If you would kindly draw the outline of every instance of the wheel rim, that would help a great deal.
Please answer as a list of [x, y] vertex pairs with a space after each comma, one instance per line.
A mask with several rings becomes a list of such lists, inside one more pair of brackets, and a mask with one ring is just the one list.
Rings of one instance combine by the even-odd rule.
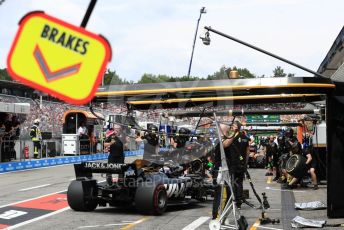
[[158, 195], [158, 207], [159, 209], [163, 209], [165, 207], [166, 201], [166, 194], [162, 191], [160, 191]]
[[288, 171], [293, 170], [297, 161], [297, 157], [295, 156], [291, 156], [287, 163], [287, 167], [286, 167]]

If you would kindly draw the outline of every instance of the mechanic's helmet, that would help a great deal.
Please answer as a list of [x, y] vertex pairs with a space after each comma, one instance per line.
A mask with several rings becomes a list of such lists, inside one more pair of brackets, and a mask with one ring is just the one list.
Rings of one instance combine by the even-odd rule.
[[285, 136], [289, 138], [291, 138], [292, 137], [294, 133], [293, 129], [289, 127], [285, 132]]
[[[242, 125], [239, 121], [234, 121], [233, 124], [234, 129], [240, 130]], [[236, 126], [236, 127], [235, 128], [235, 126]]]
[[39, 125], [40, 121], [39, 119], [35, 119], [34, 122], [34, 124]]
[[301, 149], [300, 146], [298, 142], [294, 142], [291, 146], [291, 152], [294, 154], [299, 154]]
[[282, 144], [284, 140], [283, 136], [279, 135], [281, 136], [278, 136], [277, 141], [280, 146]]
[[158, 127], [155, 125], [150, 125], [149, 127], [149, 131], [153, 132], [151, 133], [156, 133], [158, 131]]
[[186, 135], [191, 133], [191, 131], [187, 128], [182, 127], [182, 128], [179, 129], [178, 133], [184, 135], [182, 134]]
[[188, 154], [184, 155], [181, 157], [181, 162], [179, 163], [188, 163], [192, 161], [192, 159], [190, 155]]

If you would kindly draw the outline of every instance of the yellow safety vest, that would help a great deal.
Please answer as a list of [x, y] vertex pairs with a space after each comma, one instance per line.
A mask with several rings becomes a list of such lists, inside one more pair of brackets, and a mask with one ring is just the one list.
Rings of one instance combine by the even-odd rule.
[[30, 131], [30, 136], [33, 132], [33, 135], [31, 137], [33, 142], [34, 141], [40, 141], [41, 134], [40, 129], [36, 126], [35, 125], [33, 126], [32, 127]]

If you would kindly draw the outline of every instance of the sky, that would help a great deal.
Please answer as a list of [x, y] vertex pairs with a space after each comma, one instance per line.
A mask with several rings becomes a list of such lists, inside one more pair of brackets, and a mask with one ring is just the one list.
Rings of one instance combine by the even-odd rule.
[[[211, 44], [207, 46], [203, 45], [199, 37], [204, 35], [204, 26], [209, 26], [224, 33], [254, 45], [316, 71], [342, 28], [344, 23], [343, 16], [344, 0], [213, 0], [209, 1], [187, 0], [98, 0], [87, 26], [87, 30], [103, 35], [111, 44], [113, 57], [107, 68], [115, 70], [120, 77], [129, 80], [137, 81], [144, 73], [155, 74], [165, 74], [171, 76], [180, 76], [187, 75], [197, 21], [202, 7], [206, 7], [207, 13], [203, 14], [200, 23], [194, 53], [191, 76], [205, 77], [219, 70], [221, 66], [246, 68], [258, 76], [271, 76], [274, 68], [279, 65], [288, 73], [293, 73], [297, 76], [311, 76], [311, 74], [230, 40], [215, 34], [211, 33]], [[0, 7], [0, 68], [5, 68], [7, 56], [18, 26], [18, 22], [26, 13], [36, 10], [42, 10], [46, 13], [75, 25], [80, 25], [88, 5], [89, 0], [6, 0]]]

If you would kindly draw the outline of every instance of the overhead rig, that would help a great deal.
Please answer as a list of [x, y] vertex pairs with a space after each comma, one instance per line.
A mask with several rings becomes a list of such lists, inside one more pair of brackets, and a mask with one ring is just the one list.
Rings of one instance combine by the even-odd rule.
[[326, 94], [331, 92], [335, 87], [330, 79], [302, 77], [296, 78], [266, 78], [244, 79], [214, 80], [208, 80], [192, 82], [166, 83], [139, 84], [135, 85], [105, 87], [98, 90], [94, 101], [99, 102], [111, 102], [126, 103], [129, 109], [146, 110], [150, 109], [185, 108], [197, 106], [218, 106], [231, 104], [232, 105], [251, 104], [274, 103], [303, 102], [308, 102], [323, 101]]

